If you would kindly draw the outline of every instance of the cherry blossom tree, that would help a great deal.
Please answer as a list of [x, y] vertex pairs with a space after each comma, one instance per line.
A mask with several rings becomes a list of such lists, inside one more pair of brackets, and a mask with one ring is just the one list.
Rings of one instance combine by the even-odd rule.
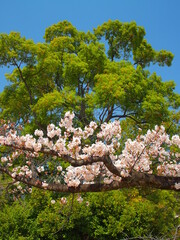
[[180, 138], [177, 134], [170, 138], [163, 126], [156, 126], [154, 130], [148, 130], [146, 134], [142, 136], [140, 128], [138, 136], [134, 140], [128, 139], [122, 149], [120, 145], [121, 133], [121, 128], [119, 120], [99, 125], [92, 121], [89, 125], [84, 128], [77, 128], [73, 126], [74, 113], [67, 112], [60, 122], [58, 127], [53, 124], [48, 125], [46, 134], [41, 130], [35, 130], [34, 136], [29, 134], [22, 136], [20, 130], [13, 125], [2, 122], [0, 139], [1, 153], [0, 171], [10, 176], [13, 180], [16, 187], [21, 191], [31, 191], [31, 187], [35, 187], [51, 191], [76, 193], [77, 192], [95, 192], [134, 187], [151, 187], [159, 189], [175, 190], [179, 192], [180, 186], [180, 155], [179, 151], [180, 147]]

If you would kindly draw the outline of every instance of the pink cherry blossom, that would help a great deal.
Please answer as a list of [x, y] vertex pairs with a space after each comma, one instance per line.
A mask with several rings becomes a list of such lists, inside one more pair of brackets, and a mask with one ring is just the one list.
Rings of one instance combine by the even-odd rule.
[[[125, 179], [131, 177], [133, 173], [145, 173], [150, 175], [180, 177], [180, 167], [179, 163], [180, 155], [178, 151], [172, 150], [180, 148], [180, 139], [178, 135], [174, 135], [171, 139], [163, 126], [157, 126], [152, 130], [148, 130], [145, 135], [141, 135], [141, 130], [139, 134], [134, 140], [130, 139], [127, 140], [121, 152], [119, 151], [120, 147], [121, 131], [120, 121], [116, 121], [105, 123], [98, 127], [98, 123], [92, 122], [83, 128], [73, 128], [74, 113], [67, 112], [62, 120], [60, 120], [59, 127], [52, 124], [47, 125], [47, 137], [45, 137], [42, 130], [35, 130], [34, 134], [35, 136], [28, 134], [24, 136], [20, 136], [6, 124], [4, 128], [5, 135], [0, 136], [0, 145], [12, 148], [12, 152], [1, 156], [0, 163], [0, 169], [8, 174], [14, 179], [23, 182], [28, 185], [33, 179], [37, 184], [35, 185], [47, 189], [54, 183], [63, 184], [70, 189], [77, 189], [84, 185], [92, 185], [99, 182], [105, 185], [111, 185], [115, 182], [121, 183]], [[179, 190], [179, 182], [175, 182], [173, 187]], [[17, 167], [18, 158], [20, 158], [21, 165]]]

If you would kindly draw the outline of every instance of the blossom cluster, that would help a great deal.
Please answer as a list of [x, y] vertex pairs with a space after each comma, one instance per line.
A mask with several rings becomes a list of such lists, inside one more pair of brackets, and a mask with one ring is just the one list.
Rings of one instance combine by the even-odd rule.
[[[156, 126], [154, 130], [148, 130], [145, 135], [138, 135], [135, 140], [128, 139], [122, 152], [118, 156], [116, 153], [120, 146], [121, 132], [120, 121], [115, 120], [114, 122], [104, 123], [98, 128], [97, 123], [92, 122], [83, 129], [73, 127], [73, 123], [74, 113], [67, 112], [57, 127], [53, 124], [48, 125], [46, 138], [42, 130], [35, 130], [34, 134], [35, 136], [28, 134], [24, 136], [19, 136], [16, 131], [6, 127], [6, 134], [0, 136], [0, 145], [9, 146], [16, 150], [12, 154], [1, 157], [1, 165], [11, 170], [11, 177], [16, 179], [16, 176], [32, 179], [33, 172], [31, 159], [36, 159], [40, 153], [52, 155], [51, 161], [57, 162], [53, 157], [69, 162], [70, 166], [63, 168], [58, 160], [55, 168], [53, 174], [62, 177], [65, 184], [69, 187], [77, 187], [81, 184], [90, 184], [99, 181], [109, 185], [113, 180], [120, 181], [125, 177], [129, 176], [133, 170], [140, 172], [145, 172], [151, 174], [155, 171], [160, 175], [175, 176], [180, 176], [180, 164], [179, 166], [180, 153], [171, 151], [172, 145], [180, 149], [180, 137], [176, 134], [170, 139], [163, 126]], [[36, 172], [36, 177], [41, 178], [45, 172], [44, 164], [38, 164], [38, 160], [35, 164]], [[114, 174], [105, 162], [103, 162], [102, 158], [107, 156], [113, 167], [117, 169], [118, 174]], [[23, 154], [26, 158], [26, 163], [21, 166], [16, 166], [16, 159]], [[48, 181], [42, 178], [41, 183], [44, 189], [48, 189]], [[91, 135], [93, 140], [88, 144], [84, 143], [87, 138], [91, 139]]]

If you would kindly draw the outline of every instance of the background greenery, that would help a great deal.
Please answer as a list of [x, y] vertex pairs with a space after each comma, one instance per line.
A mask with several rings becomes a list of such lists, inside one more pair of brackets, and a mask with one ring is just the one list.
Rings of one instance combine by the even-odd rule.
[[[180, 209], [178, 196], [172, 192], [152, 190], [139, 190], [137, 189], [95, 193], [82, 194], [83, 202], [81, 203], [77, 202], [78, 194], [67, 196], [67, 204], [63, 205], [60, 202], [60, 195], [44, 191], [33, 189], [32, 194], [24, 198], [20, 198], [16, 201], [7, 202], [7, 199], [1, 197], [0, 208], [0, 239], [6, 240], [7, 239], [77, 239], [100, 239], [104, 240], [109, 239], [117, 240], [122, 239], [127, 239], [131, 237], [139, 238], [137, 237], [157, 237], [157, 239], [170, 239], [174, 234], [179, 222], [177, 215], [179, 214], [178, 209]], [[52, 199], [56, 200], [55, 204], [50, 203]]]

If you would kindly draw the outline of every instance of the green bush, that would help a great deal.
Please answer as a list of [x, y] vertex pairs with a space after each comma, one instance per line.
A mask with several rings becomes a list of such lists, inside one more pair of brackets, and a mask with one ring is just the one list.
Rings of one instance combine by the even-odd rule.
[[[164, 236], [169, 237], [173, 236], [175, 229], [178, 224], [178, 218], [176, 217], [179, 208], [178, 204], [178, 195], [172, 192], [162, 191], [141, 191], [136, 189], [96, 193], [88, 193], [80, 195], [83, 199], [82, 203], [77, 202], [78, 194], [71, 195], [67, 195], [67, 203], [64, 205], [60, 203], [60, 198], [64, 195], [34, 189], [31, 195], [11, 203], [4, 200], [1, 205], [0, 220], [0, 240], [21, 240], [25, 239], [29, 240], [48, 239], [56, 240], [60, 239], [75, 240], [83, 239], [94, 240], [103, 240], [110, 239], [115, 240], [124, 239], [128, 237], [136, 237], [134, 238], [149, 236], [160, 237]], [[50, 203], [52, 199], [56, 201], [55, 204]]]

